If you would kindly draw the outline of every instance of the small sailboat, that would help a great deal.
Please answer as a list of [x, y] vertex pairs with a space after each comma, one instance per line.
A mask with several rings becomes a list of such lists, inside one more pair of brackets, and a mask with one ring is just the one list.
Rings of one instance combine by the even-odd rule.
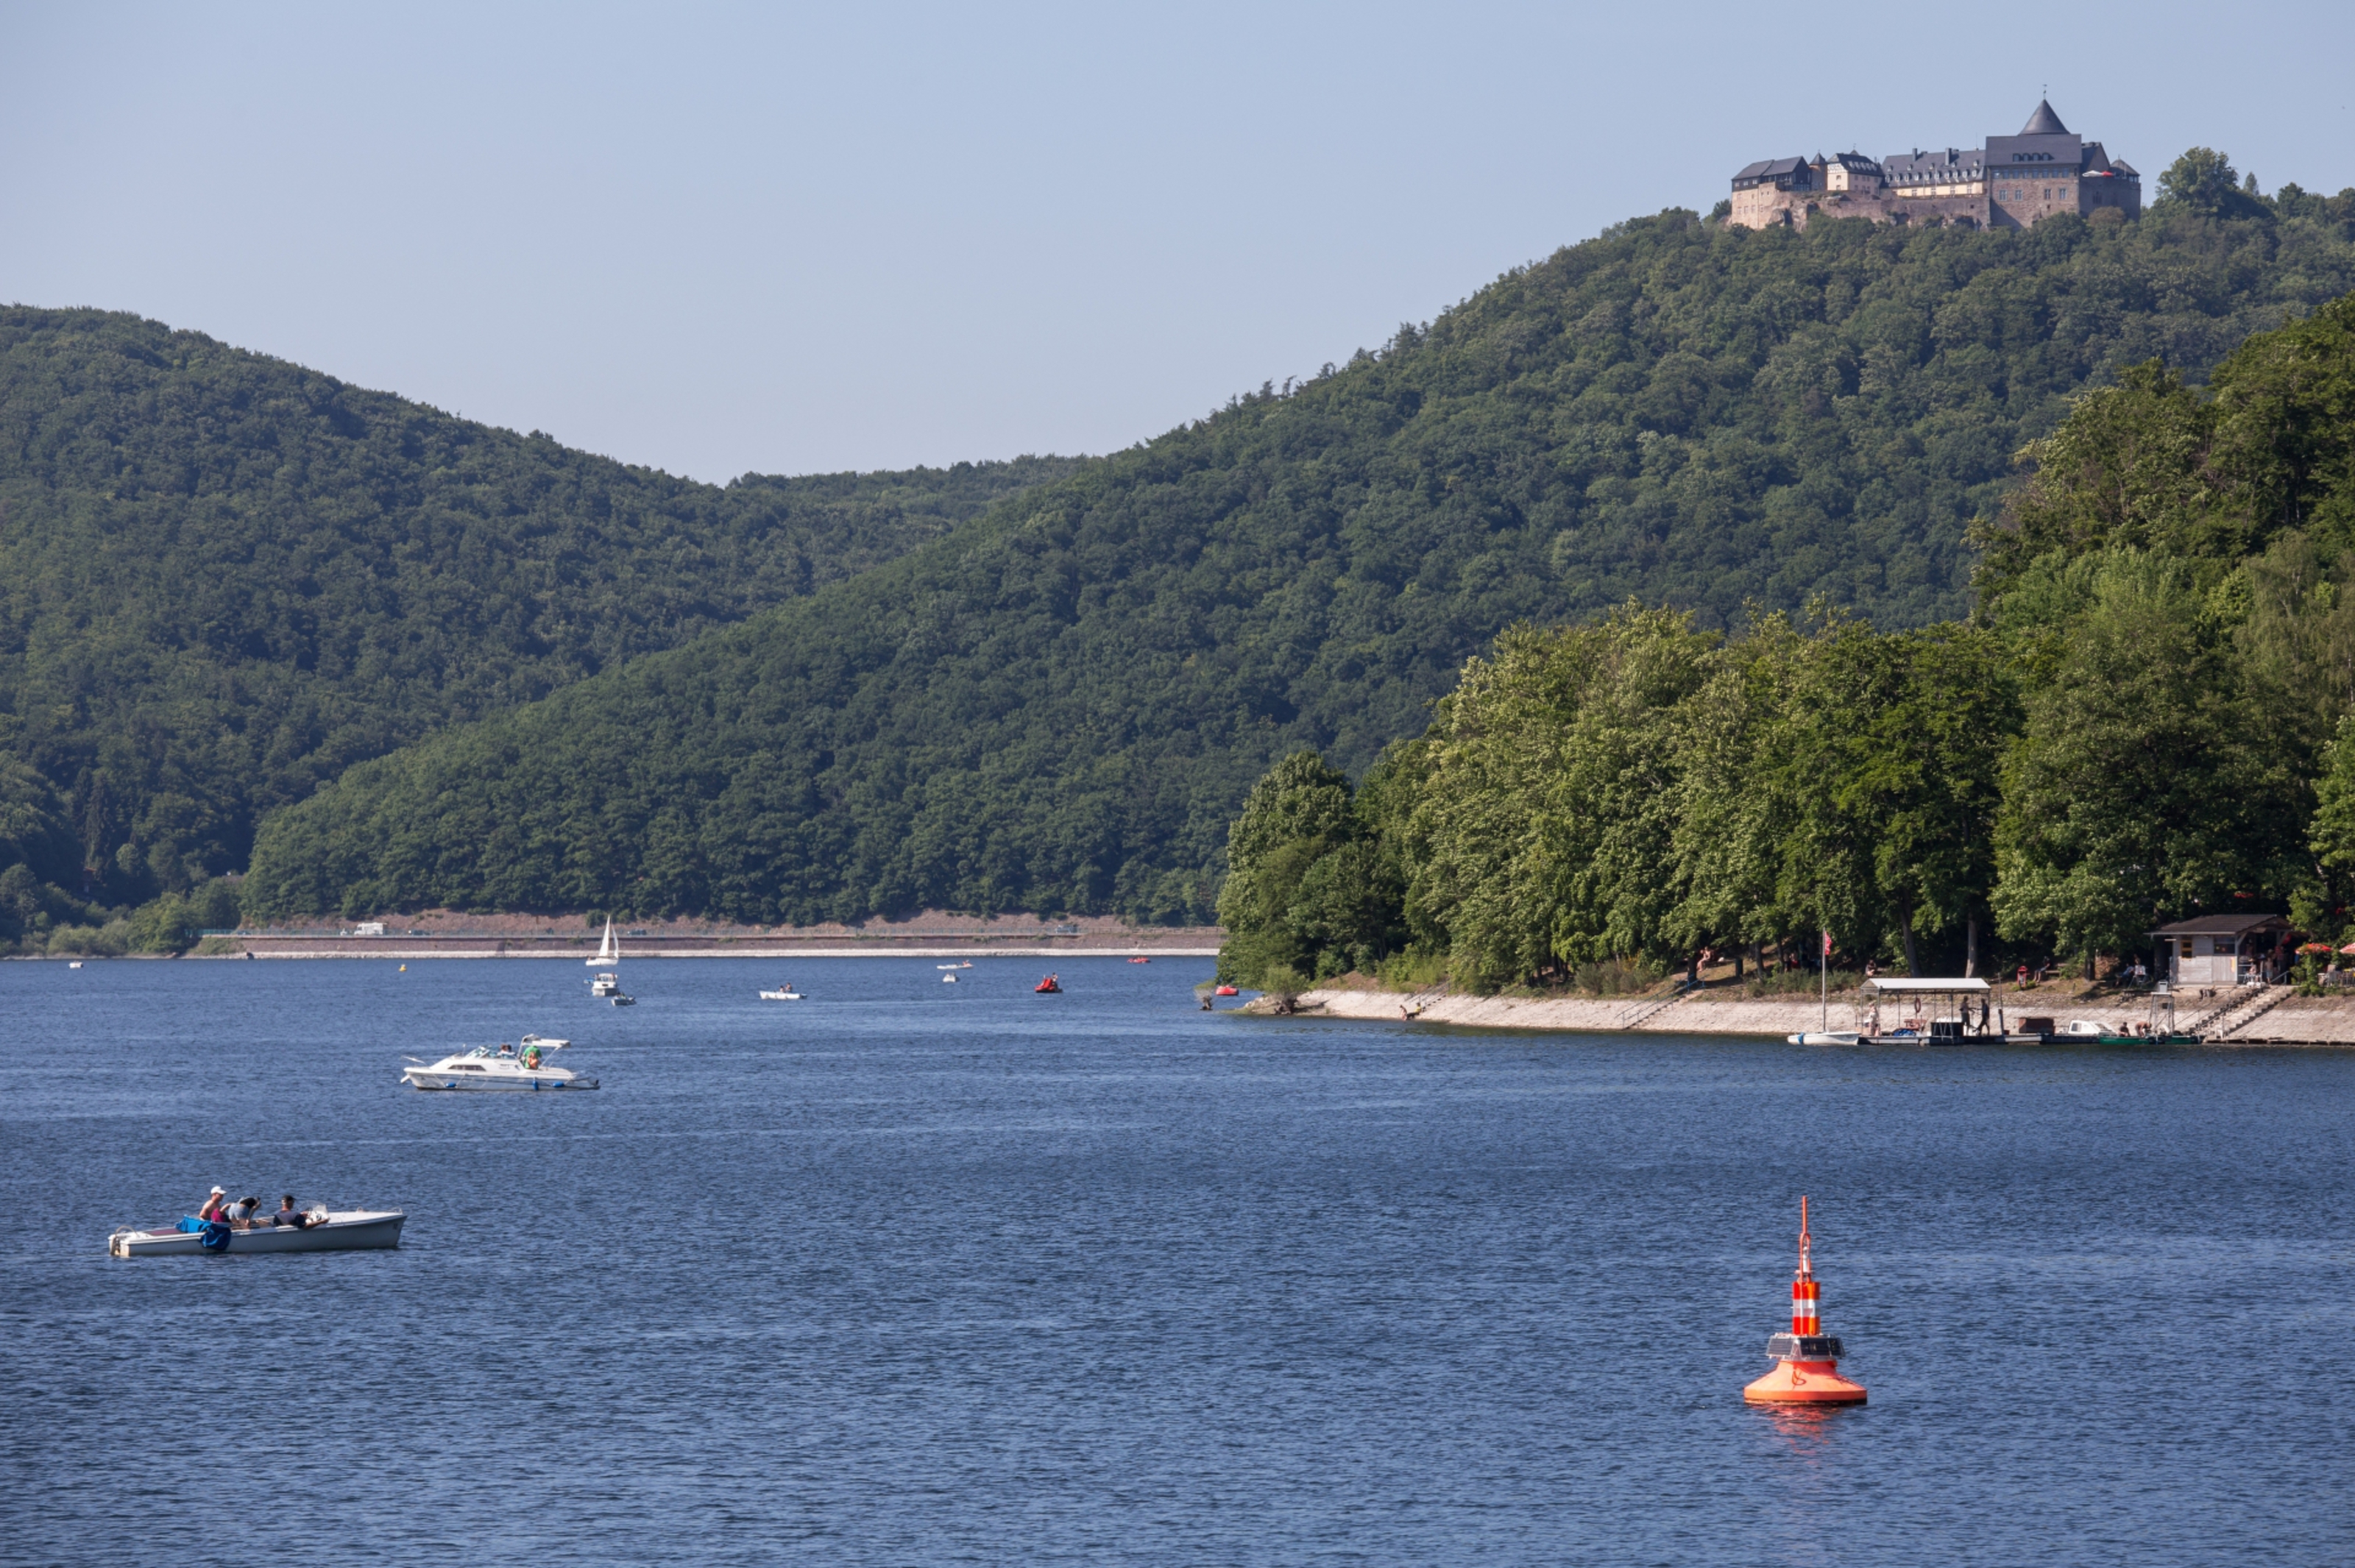
[[803, 995], [793, 989], [790, 981], [785, 981], [775, 989], [762, 989], [758, 992], [760, 999], [787, 1001], [804, 999]]
[[590, 968], [602, 971], [593, 976], [590, 987], [591, 997], [607, 1000], [615, 1007], [634, 1005], [634, 999], [621, 991], [618, 977], [618, 963], [621, 955], [617, 939], [610, 917], [605, 924], [602, 939], [598, 954], [585, 962]]
[[1034, 988], [1035, 994], [1060, 994], [1062, 990], [1056, 975], [1050, 974], [1040, 981]]

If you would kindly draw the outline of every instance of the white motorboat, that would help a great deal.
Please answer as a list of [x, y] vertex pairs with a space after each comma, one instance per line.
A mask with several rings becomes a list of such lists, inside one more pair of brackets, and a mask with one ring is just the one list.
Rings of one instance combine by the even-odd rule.
[[936, 965], [936, 969], [945, 970], [970, 969], [973, 965], [971, 960], [956, 963]]
[[788, 982], [776, 989], [761, 989], [758, 994], [761, 999], [771, 1000], [795, 1000], [804, 999], [804, 995], [792, 989]]
[[1860, 1037], [1859, 1031], [1821, 1029], [1791, 1034], [1785, 1038], [1791, 1044], [1824, 1046], [1859, 1044]]
[[959, 976], [953, 973], [942, 976], [943, 984], [956, 984]]
[[404, 1211], [331, 1211], [316, 1205], [305, 1211], [312, 1221], [302, 1228], [259, 1223], [246, 1229], [208, 1224], [191, 1218], [170, 1229], [115, 1231], [109, 1238], [109, 1253], [117, 1258], [197, 1254], [210, 1252], [234, 1253], [385, 1249], [397, 1247], [405, 1215]]
[[566, 1040], [526, 1035], [519, 1045], [482, 1045], [452, 1054], [432, 1064], [409, 1057], [402, 1079], [420, 1090], [492, 1091], [594, 1090], [599, 1082], [551, 1065], [547, 1059], [570, 1043]]

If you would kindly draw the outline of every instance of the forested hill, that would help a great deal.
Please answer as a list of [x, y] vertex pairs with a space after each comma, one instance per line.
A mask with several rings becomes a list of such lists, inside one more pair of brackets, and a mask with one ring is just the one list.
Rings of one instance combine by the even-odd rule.
[[308, 795], [348, 766], [445, 726], [505, 709], [890, 559], [1071, 464], [1053, 458], [891, 474], [697, 484], [473, 422], [133, 315], [0, 308], [0, 752], [14, 756], [0, 780], [0, 864], [28, 857], [44, 878], [80, 890], [90, 864], [105, 900], [136, 899], [244, 864], [260, 814]]
[[1710, 624], [1824, 594], [1891, 627], [1962, 613], [1972, 567], [1965, 527], [1997, 506], [2020, 443], [2056, 426], [2077, 389], [2160, 355], [2195, 379], [2239, 341], [2355, 286], [2355, 243], [2339, 202], [2312, 211], [2160, 202], [2138, 223], [2051, 220], [2026, 233], [1817, 224], [1803, 234], [1723, 229], [1679, 211], [1630, 223], [1504, 278], [1433, 323], [1295, 388], [1271, 389], [1033, 491], [890, 566], [512, 713], [365, 765], [269, 824], [257, 848], [250, 903], [264, 912], [453, 906], [710, 911], [750, 919], [851, 917], [935, 905], [1199, 918], [1214, 898], [1229, 820], [1273, 757], [1314, 746], [1356, 772], [1391, 740], [1419, 731], [1463, 659], [1515, 620], [1580, 620], [1632, 595], [1693, 608]]

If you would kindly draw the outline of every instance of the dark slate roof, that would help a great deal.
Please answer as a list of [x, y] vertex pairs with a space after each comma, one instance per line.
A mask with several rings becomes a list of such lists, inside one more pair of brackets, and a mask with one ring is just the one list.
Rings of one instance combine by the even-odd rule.
[[2023, 164], [2041, 164], [2056, 169], [2079, 167], [2083, 158], [2083, 143], [2075, 133], [2063, 133], [2008, 137], [1989, 137], [1986, 150], [1987, 165], [2000, 172], [2010, 173], [2012, 166]]
[[2040, 103], [2019, 134], [2024, 136], [2055, 135], [2067, 134], [2067, 127], [2062, 123], [2047, 101], [2040, 100]]
[[1983, 149], [1962, 150], [1950, 147], [1942, 151], [1919, 152], [1909, 155], [1894, 155], [1883, 161], [1887, 177], [1893, 183], [1976, 177], [1984, 162]]
[[2276, 913], [2254, 913], [2235, 915], [2222, 914], [2197, 917], [2161, 927], [2148, 933], [2155, 936], [2205, 935], [2239, 935], [2261, 928], [2287, 926], [2286, 917]]

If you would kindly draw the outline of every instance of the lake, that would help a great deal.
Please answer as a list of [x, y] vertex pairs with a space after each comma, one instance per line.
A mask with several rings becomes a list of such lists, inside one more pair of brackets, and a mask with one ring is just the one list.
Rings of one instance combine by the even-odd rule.
[[[1042, 960], [981, 958], [951, 987], [922, 959], [625, 964], [634, 1009], [591, 1004], [581, 965], [547, 961], [0, 964], [0, 1172], [10, 1385], [0, 1409], [0, 1561], [49, 1563], [2316, 1563], [2355, 1560], [2349, 1440], [2355, 1419], [2355, 1054], [2323, 1051], [2091, 1049], [1813, 1050], [1745, 1040], [1465, 1033], [1428, 1027], [1203, 1015], [1191, 994], [1209, 960], [1064, 961], [1062, 997], [1032, 996]], [[409, 1212], [397, 1253], [112, 1261], [107, 1232], [192, 1211], [213, 1185]], [[1810, 1195], [1825, 1320], [1872, 1403], [1807, 1417], [1741, 1403], [1787, 1307], [1799, 1195]], [[560, 1063], [603, 1081], [594, 1094], [423, 1094], [399, 1084], [402, 1059], [531, 1031], [573, 1039]], [[809, 1000], [762, 1004], [753, 993], [787, 976]]]

